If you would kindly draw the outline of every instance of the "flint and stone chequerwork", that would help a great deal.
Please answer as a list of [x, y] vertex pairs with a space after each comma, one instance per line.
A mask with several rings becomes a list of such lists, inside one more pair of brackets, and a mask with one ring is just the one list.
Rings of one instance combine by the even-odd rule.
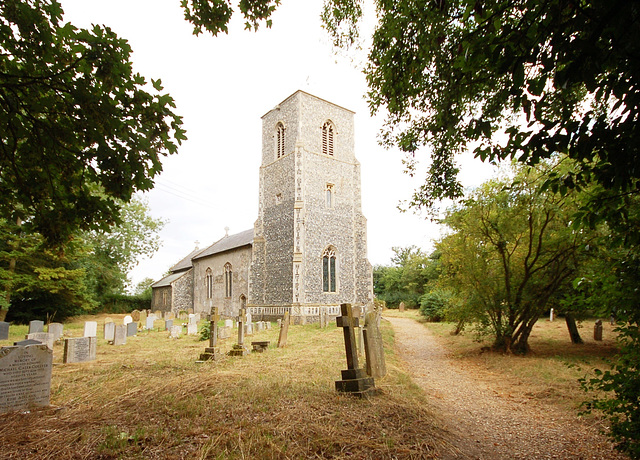
[[[207, 312], [217, 305], [222, 316], [229, 317], [237, 315], [240, 308], [246, 307], [253, 317], [266, 320], [282, 317], [287, 310], [295, 323], [318, 321], [321, 312], [333, 317], [340, 315], [339, 304], [370, 305], [373, 299], [372, 268], [367, 258], [366, 220], [361, 211], [360, 164], [355, 156], [353, 112], [299, 90], [262, 117], [262, 162], [259, 175], [259, 211], [253, 230], [226, 236], [203, 251], [195, 251], [173, 268], [170, 275], [154, 285], [153, 309], [178, 311], [183, 305], [156, 302], [156, 290], [161, 300], [161, 291], [174, 286], [176, 281], [166, 281], [176, 274], [174, 268], [185, 270], [185, 259], [189, 258], [192, 284], [191, 307], [194, 311]], [[164, 294], [164, 299], [177, 297]]]

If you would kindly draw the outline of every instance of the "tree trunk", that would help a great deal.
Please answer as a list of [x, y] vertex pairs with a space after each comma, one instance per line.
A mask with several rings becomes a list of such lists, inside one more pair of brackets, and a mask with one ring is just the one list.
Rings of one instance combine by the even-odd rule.
[[567, 325], [571, 340], [572, 343], [577, 344], [582, 344], [583, 342], [579, 333], [574, 316], [568, 312], [565, 316], [565, 320]]

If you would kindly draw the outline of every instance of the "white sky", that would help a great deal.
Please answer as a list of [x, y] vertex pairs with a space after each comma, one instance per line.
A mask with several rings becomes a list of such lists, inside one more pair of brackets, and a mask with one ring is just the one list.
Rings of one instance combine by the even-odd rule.
[[[133, 51], [134, 70], [147, 78], [161, 79], [165, 90], [176, 100], [176, 113], [182, 116], [188, 139], [179, 149], [179, 153], [163, 159], [164, 172], [156, 179], [156, 188], [147, 194], [152, 215], [169, 221], [161, 233], [163, 246], [153, 258], [142, 260], [130, 275], [133, 286], [146, 277], [160, 279], [168, 269], [194, 249], [196, 240], [202, 249], [221, 238], [228, 226], [231, 234], [252, 228], [258, 210], [258, 172], [261, 154], [261, 116], [294, 92], [300, 89], [356, 112], [356, 156], [361, 163], [363, 212], [368, 221], [368, 257], [372, 264], [389, 264], [393, 247], [415, 245], [427, 250], [440, 234], [438, 226], [412, 213], [399, 213], [397, 206], [401, 200], [409, 200], [413, 191], [425, 177], [411, 178], [403, 172], [402, 153], [379, 147], [376, 140], [383, 119], [371, 118], [365, 99], [366, 81], [357, 65], [365, 61], [365, 54], [336, 55], [320, 23], [321, 0], [284, 0], [274, 15], [272, 29], [261, 28], [257, 33], [245, 31], [239, 13], [234, 16], [229, 33], [215, 38], [204, 33], [197, 37], [192, 34], [192, 27], [184, 20], [179, 0], [60, 0], [65, 12], [64, 21], [82, 27], [103, 23], [121, 37], [128, 39]], [[461, 177], [464, 186], [476, 186], [490, 176], [492, 169], [476, 160], [464, 159]]]

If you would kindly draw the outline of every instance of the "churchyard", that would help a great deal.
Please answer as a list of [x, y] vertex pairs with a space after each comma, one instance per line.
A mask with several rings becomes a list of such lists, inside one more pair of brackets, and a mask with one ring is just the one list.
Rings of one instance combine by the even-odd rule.
[[[0, 416], [0, 441], [4, 458], [405, 458], [445, 457], [451, 453], [450, 438], [437, 414], [431, 413], [429, 401], [408, 375], [403, 359], [395, 354], [393, 330], [384, 319], [381, 326], [387, 374], [375, 381], [377, 392], [367, 398], [356, 398], [335, 390], [346, 368], [344, 330], [331, 321], [325, 329], [316, 324], [289, 326], [285, 346], [278, 347], [281, 330], [275, 322], [243, 338], [249, 352], [240, 356], [227, 356], [238, 340], [237, 328], [216, 341], [220, 358], [197, 363], [209, 342], [184, 333], [173, 339], [170, 330], [138, 330], [121, 345], [111, 345], [103, 338], [106, 315], [76, 318], [64, 324], [64, 338], [82, 338], [96, 323], [95, 358], [79, 363], [65, 362], [64, 341], [54, 341], [50, 406], [42, 410], [7, 413]], [[482, 352], [482, 345], [469, 332], [460, 337], [450, 337], [451, 323], [426, 324], [463, 367], [472, 368], [480, 380], [500, 380], [505, 392], [520, 392], [574, 410], [582, 398], [576, 379], [585, 373], [577, 368], [599, 366], [613, 351], [611, 334], [605, 334], [603, 343], [593, 344], [588, 336], [594, 325], [585, 322], [581, 330], [586, 342], [585, 347], [569, 347], [563, 321], [540, 321], [530, 342], [535, 353], [525, 358]], [[11, 326], [7, 340], [0, 340], [0, 347], [24, 339], [30, 326]], [[415, 311], [388, 311], [384, 315], [399, 315], [419, 320]], [[269, 342], [262, 352], [251, 352], [251, 342]], [[121, 325], [126, 315], [109, 315], [116, 325]], [[185, 320], [174, 320], [186, 333]], [[223, 328], [226, 321], [216, 323]]]

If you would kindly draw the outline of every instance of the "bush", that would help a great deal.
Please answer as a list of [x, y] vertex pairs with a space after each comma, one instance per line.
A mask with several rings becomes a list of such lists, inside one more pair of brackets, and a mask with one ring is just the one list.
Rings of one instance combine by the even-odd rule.
[[425, 317], [427, 321], [435, 322], [439, 322], [445, 319], [447, 311], [451, 305], [451, 298], [450, 294], [442, 290], [435, 290], [423, 295], [420, 299], [420, 313]]

